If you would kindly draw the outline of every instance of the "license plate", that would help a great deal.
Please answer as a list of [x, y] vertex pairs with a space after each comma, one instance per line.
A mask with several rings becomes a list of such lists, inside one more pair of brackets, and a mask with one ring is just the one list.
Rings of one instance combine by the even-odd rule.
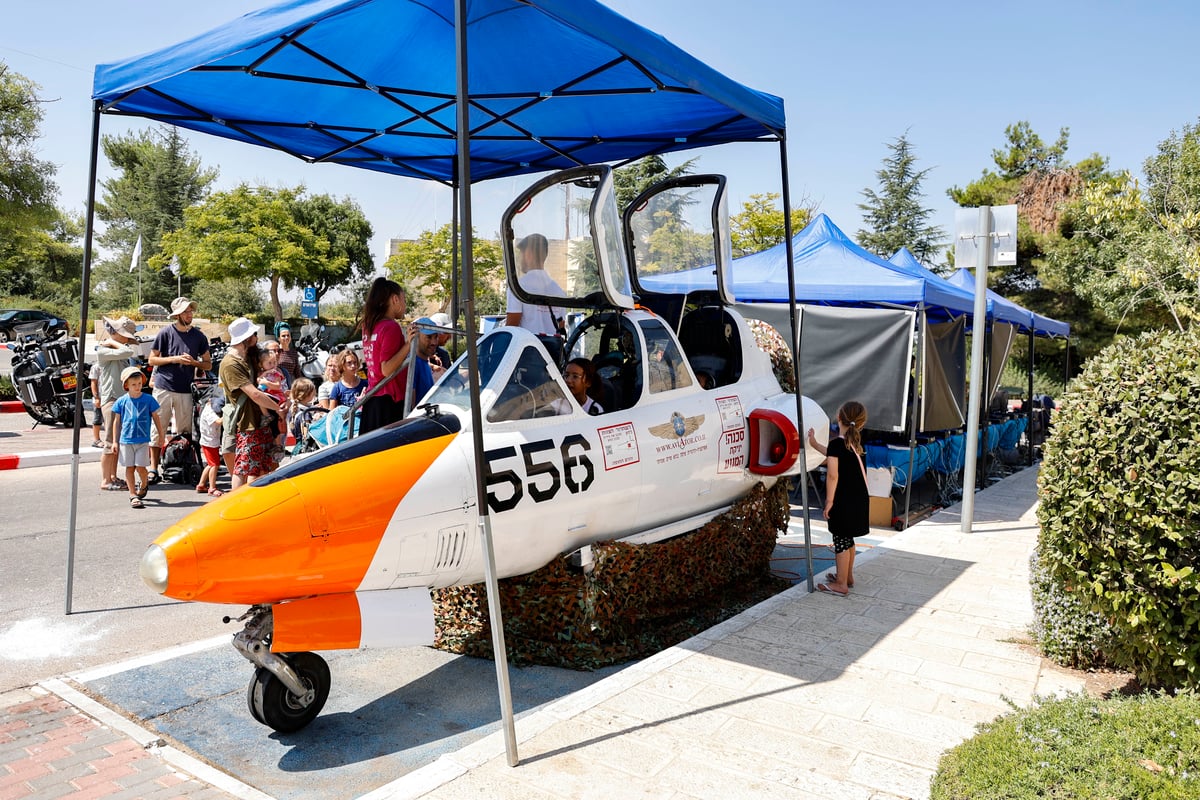
[[64, 374], [61, 379], [64, 389], [74, 389], [76, 386], [76, 378], [74, 374]]

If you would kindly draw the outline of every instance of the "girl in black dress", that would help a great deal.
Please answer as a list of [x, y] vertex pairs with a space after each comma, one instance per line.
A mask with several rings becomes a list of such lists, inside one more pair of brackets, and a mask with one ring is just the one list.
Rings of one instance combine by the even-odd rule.
[[869, 528], [869, 497], [867, 488], [861, 434], [867, 420], [866, 410], [862, 403], [848, 400], [837, 412], [837, 424], [842, 436], [831, 440], [825, 449], [816, 440], [812, 429], [808, 430], [809, 445], [827, 456], [826, 500], [823, 512], [834, 543], [836, 572], [827, 576], [828, 583], [818, 584], [817, 589], [845, 597], [854, 584], [853, 567], [855, 556], [854, 537], [866, 535]]

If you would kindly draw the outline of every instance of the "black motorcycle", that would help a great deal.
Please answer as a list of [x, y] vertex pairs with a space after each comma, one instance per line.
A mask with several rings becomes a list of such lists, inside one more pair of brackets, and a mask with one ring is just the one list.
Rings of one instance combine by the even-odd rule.
[[24, 334], [6, 345], [13, 352], [12, 367], [12, 381], [25, 409], [37, 424], [70, 426], [74, 424], [79, 348], [78, 339], [67, 336], [64, 331], [48, 337], [41, 333]]

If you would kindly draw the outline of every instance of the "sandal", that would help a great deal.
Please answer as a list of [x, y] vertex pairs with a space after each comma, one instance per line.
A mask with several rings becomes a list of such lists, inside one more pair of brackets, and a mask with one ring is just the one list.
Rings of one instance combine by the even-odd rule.
[[148, 492], [148, 483], [141, 485], [137, 492], [136, 495], [139, 499], [145, 498]]
[[196, 493], [204, 493], [209, 492], [208, 487], [203, 485], [196, 485]]
[[[831, 572], [826, 575], [826, 581], [830, 583], [839, 583], [836, 572]], [[854, 582], [850, 582], [847, 584], [849, 588], [854, 588]]]
[[207, 492], [211, 497], [218, 498], [224, 495], [223, 491], [217, 488], [213, 488]]
[[100, 489], [103, 491], [124, 491], [128, 488], [124, 484], [116, 481], [112, 481], [105, 484], [101, 485]]
[[141, 509], [145, 507], [143, 503], [141, 498], [137, 496], [131, 496], [129, 499], [130, 508]]
[[147, 484], [156, 484], [161, 481], [161, 477], [157, 470], [152, 469], [148, 470], [147, 477]]

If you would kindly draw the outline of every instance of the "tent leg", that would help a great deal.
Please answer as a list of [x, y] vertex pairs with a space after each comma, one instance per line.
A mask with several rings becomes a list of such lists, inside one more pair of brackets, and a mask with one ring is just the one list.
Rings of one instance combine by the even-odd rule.
[[1032, 327], [1029, 333], [1028, 352], [1029, 359], [1028, 372], [1028, 389], [1026, 405], [1027, 413], [1027, 431], [1026, 438], [1028, 443], [1026, 465], [1031, 467], [1034, 461], [1033, 454], [1032, 432], [1034, 379], [1034, 361], [1035, 357], [1034, 336], [1034, 331]]
[[69, 504], [65, 602], [65, 615], [71, 615], [72, 609], [74, 561], [78, 503], [80, 450], [80, 434], [83, 417], [82, 399], [83, 387], [86, 381], [86, 338], [89, 304], [92, 245], [94, 233], [95, 199], [95, 190], [97, 178], [101, 107], [98, 101], [93, 104], [93, 117], [83, 256], [80, 307], [80, 342], [75, 395], [75, 413], [72, 452], [71, 487]]
[[908, 527], [911, 510], [911, 501], [916, 440], [916, 430], [918, 423], [918, 399], [923, 402], [924, 387], [922, 379], [924, 364], [924, 349], [926, 338], [927, 310], [922, 302], [918, 309], [918, 316], [916, 366], [915, 380], [917, 381], [910, 421], [909, 460], [906, 484], [904, 518], [904, 526]]
[[[796, 301], [794, 256], [792, 237], [789, 174], [785, 139], [781, 136], [779, 142], [781, 176], [789, 298], [789, 310], [791, 326], [791, 347], [796, 385], [795, 392], [797, 423], [801, 447], [800, 457], [807, 477], [807, 429], [803, 419], [802, 376], [799, 345], [800, 327]], [[807, 588], [810, 593], [815, 591], [811, 536], [811, 518], [808, 503], [808, 480], [801, 480], [801, 500], [806, 560]]]
[[[478, 351], [475, 335], [467, 335], [473, 449], [474, 450], [477, 504], [485, 569], [485, 582], [494, 659], [508, 766], [515, 767], [519, 763], [505, 640], [490, 518], [486, 499], [484, 443], [480, 394]], [[467, 0], [455, 0], [456, 69], [456, 133], [458, 148], [457, 181], [460, 208], [463, 275], [463, 285], [467, 315], [474, 331], [475, 317], [471, 207], [470, 115], [468, 81], [467, 34]]]

